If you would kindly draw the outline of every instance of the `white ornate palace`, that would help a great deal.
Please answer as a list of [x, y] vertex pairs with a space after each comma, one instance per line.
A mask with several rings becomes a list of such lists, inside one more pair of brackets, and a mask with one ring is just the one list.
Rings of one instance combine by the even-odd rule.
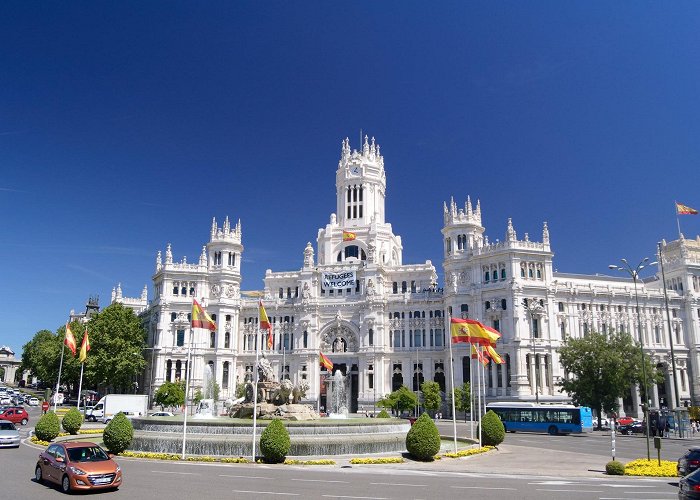
[[[445, 204], [443, 229], [445, 286], [439, 288], [433, 263], [404, 264], [402, 241], [385, 219], [386, 174], [379, 146], [366, 138], [360, 151], [351, 150], [348, 139], [344, 140], [336, 174], [337, 207], [326, 226], [318, 231], [315, 248], [310, 242], [300, 254], [300, 270], [280, 272], [267, 271], [261, 295], [273, 325], [274, 345], [270, 350], [263, 341], [262, 352], [279, 375], [295, 382], [305, 379], [310, 385], [307, 401], [325, 405], [318, 351], [325, 353], [350, 379], [351, 411], [370, 410], [376, 400], [404, 384], [416, 391], [423, 380], [436, 380], [444, 390], [449, 381], [446, 315], [469, 316], [493, 326], [504, 335], [497, 348], [507, 363], [486, 367], [487, 399], [559, 402], [569, 399], [557, 386], [563, 375], [556, 350], [567, 336], [579, 337], [593, 330], [604, 332], [619, 328], [638, 337], [634, 287], [630, 278], [567, 274], [553, 271], [549, 231], [545, 222], [540, 242], [531, 241], [526, 233], [521, 240], [509, 219], [503, 241], [490, 243], [484, 233], [480, 203]], [[118, 289], [112, 299], [141, 309], [148, 326], [149, 365], [141, 387], [153, 390], [166, 380], [184, 379], [190, 334], [189, 319], [193, 298], [198, 298], [219, 326], [216, 332], [193, 329], [191, 386], [201, 387], [209, 369], [221, 388], [220, 399], [234, 398], [236, 384], [251, 376], [255, 359], [258, 295], [241, 291], [242, 230], [240, 222], [232, 226], [227, 218], [220, 227], [214, 220], [209, 239], [196, 262], [175, 261], [169, 244], [163, 257], [159, 251], [153, 278], [155, 297], [146, 307], [145, 291], [139, 299], [126, 299]], [[700, 236], [695, 240], [680, 240], [662, 244], [672, 331], [668, 332], [660, 270], [656, 276], [638, 283], [644, 349], [666, 375], [666, 382], [653, 388], [652, 406], [672, 406], [673, 398], [669, 342], [673, 341], [681, 402], [700, 400], [700, 302]], [[454, 348], [455, 384], [470, 381], [468, 347], [461, 343]], [[621, 413], [639, 415], [639, 392], [632, 386], [628, 395], [620, 401]], [[333, 288], [331, 272], [350, 279], [350, 285]]]

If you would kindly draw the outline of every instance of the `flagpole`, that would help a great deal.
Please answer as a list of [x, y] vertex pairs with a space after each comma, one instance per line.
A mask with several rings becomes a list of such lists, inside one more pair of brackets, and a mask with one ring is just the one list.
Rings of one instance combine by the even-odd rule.
[[470, 341], [469, 354], [469, 386], [470, 408], [470, 436], [473, 441], [474, 437], [474, 429], [473, 425], [474, 421], [473, 417], [474, 412], [473, 383], [473, 359], [471, 355], [472, 353], [473, 345]]
[[451, 399], [452, 405], [452, 414], [453, 432], [454, 448], [456, 454], [457, 452], [457, 434], [456, 421], [455, 398], [454, 375], [453, 361], [452, 344], [452, 338], [451, 319], [448, 313], [447, 320], [447, 325], [450, 329], [449, 344], [450, 362], [449, 364], [450, 368], [451, 390], [452, 395]]
[[54, 395], [54, 414], [57, 409], [58, 393], [60, 385], [60, 381], [62, 369], [63, 360], [65, 343], [65, 333], [64, 336], [64, 340], [61, 344], [61, 353], [59, 369], [58, 377], [57, 381], [56, 388]]
[[[479, 433], [478, 431], [479, 437], [478, 435], [479, 443], [479, 448], [483, 447], [482, 446], [481, 431], [481, 371], [477, 366], [477, 375], [478, 383], [477, 381], [478, 388], [477, 386], [478, 402], [478, 425]], [[484, 365], [480, 361], [479, 364]]]
[[256, 440], [257, 408], [257, 400], [259, 376], [258, 368], [260, 344], [262, 343], [262, 337], [259, 343], [258, 339], [260, 332], [260, 310], [262, 303], [260, 299], [258, 310], [258, 322], [256, 326], [255, 342], [256, 358], [254, 368], [254, 398], [253, 421], [252, 446], [252, 460], [255, 464], [256, 452]]
[[190, 340], [188, 348], [187, 360], [186, 369], [186, 381], [184, 407], [183, 433], [182, 448], [182, 460], [185, 460], [186, 441], [187, 423], [187, 418], [188, 410], [187, 405], [188, 399], [189, 385], [191, 369], [191, 352], [193, 340], [193, 328], [190, 324]]
[[674, 202], [675, 208], [675, 213], [677, 224], [679, 239], [680, 239], [681, 234], [681, 230], [680, 226], [678, 208], [678, 202], [676, 201]]
[[[84, 368], [84, 362], [81, 362], [81, 369], [79, 385], [78, 396], [78, 410], [80, 410], [81, 395], [82, 389], [83, 374]], [[83, 408], [83, 412], [85, 413], [85, 408]]]

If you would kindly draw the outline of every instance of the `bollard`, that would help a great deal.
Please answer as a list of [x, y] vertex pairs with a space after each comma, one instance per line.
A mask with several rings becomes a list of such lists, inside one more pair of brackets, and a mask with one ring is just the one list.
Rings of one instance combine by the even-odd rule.
[[654, 437], [654, 446], [657, 451], [658, 461], [658, 465], [661, 466], [661, 461], [660, 457], [661, 449], [661, 437]]

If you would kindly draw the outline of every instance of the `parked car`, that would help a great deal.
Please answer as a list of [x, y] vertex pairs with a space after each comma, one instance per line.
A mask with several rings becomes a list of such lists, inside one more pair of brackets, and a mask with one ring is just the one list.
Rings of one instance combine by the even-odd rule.
[[12, 404], [12, 402], [11, 397], [4, 395], [1, 397], [0, 398], [0, 405], [8, 405]]
[[635, 434], [645, 434], [646, 430], [645, 425], [641, 422], [635, 422], [625, 425], [620, 425], [618, 428], [618, 433], [628, 435]]
[[150, 414], [149, 416], [152, 417], [172, 417], [175, 415], [171, 412], [165, 411], [158, 411], [160, 412], [155, 412]]
[[19, 448], [20, 444], [20, 436], [19, 432], [13, 422], [5, 420], [0, 420], [0, 447], [12, 447]]
[[682, 478], [679, 482], [679, 487], [678, 498], [681, 500], [695, 500], [700, 499], [700, 469], [696, 469], [695, 471]]
[[60, 485], [61, 490], [66, 493], [76, 490], [103, 489], [117, 489], [122, 483], [122, 475], [120, 467], [113, 461], [101, 447], [91, 442], [64, 442], [50, 445], [45, 451], [40, 454], [35, 469], [35, 478], [37, 482], [48, 481]]
[[700, 468], [700, 446], [693, 446], [695, 447], [690, 447], [686, 453], [678, 459], [677, 467], [678, 475], [681, 476], [685, 476], [691, 473]]
[[34, 397], [30, 397], [27, 404], [30, 406], [39, 406], [40, 403], [38, 398]]
[[626, 416], [622, 416], [624, 417], [618, 417], [617, 420], [617, 424], [618, 426], [627, 425], [636, 422], [638, 422], [638, 420], [632, 417]]
[[17, 407], [10, 407], [0, 414], [0, 420], [6, 420], [10, 421], [14, 423], [20, 423], [25, 426], [29, 420], [29, 416], [27, 412], [23, 408]]

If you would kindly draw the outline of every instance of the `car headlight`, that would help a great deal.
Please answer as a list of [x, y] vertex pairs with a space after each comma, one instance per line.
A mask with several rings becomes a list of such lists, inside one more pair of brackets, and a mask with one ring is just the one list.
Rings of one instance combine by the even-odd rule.
[[70, 471], [77, 475], [86, 475], [86, 472], [76, 467], [72, 466], [70, 466]]

